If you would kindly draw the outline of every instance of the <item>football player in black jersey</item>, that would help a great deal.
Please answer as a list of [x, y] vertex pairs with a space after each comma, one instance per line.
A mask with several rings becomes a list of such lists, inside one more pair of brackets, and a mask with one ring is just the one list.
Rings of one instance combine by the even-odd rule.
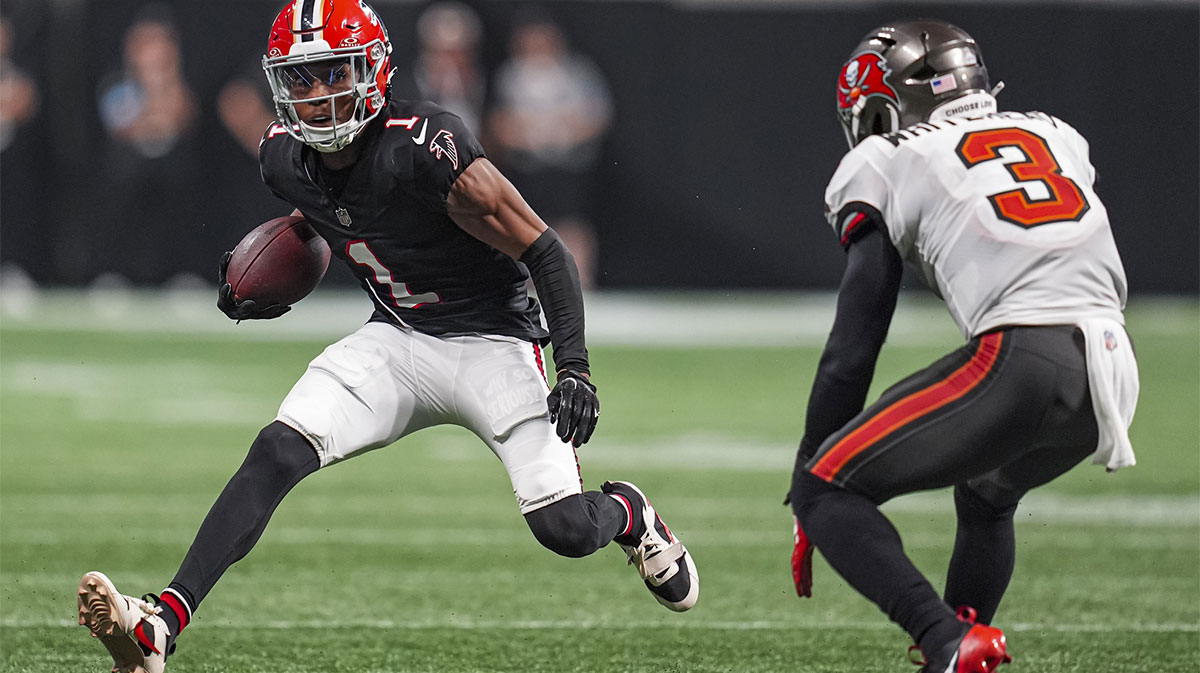
[[[280, 406], [278, 417], [258, 434], [242, 464], [210, 510], [171, 584], [158, 595], [141, 599], [120, 594], [102, 572], [84, 574], [79, 587], [80, 621], [108, 647], [117, 670], [161, 672], [178, 634], [224, 571], [253, 547], [278, 503], [295, 484], [321, 467], [391, 443], [422, 428], [449, 422], [472, 430], [497, 454], [508, 472], [520, 510], [537, 540], [556, 554], [585, 557], [614, 540], [622, 546], [655, 598], [674, 612], [695, 605], [699, 587], [694, 561], [636, 486], [622, 481], [605, 482], [600, 491], [583, 491], [575, 449], [589, 440], [600, 413], [590, 376], [579, 277], [570, 252], [488, 160], [470, 130], [454, 115], [431, 103], [388, 100], [391, 43], [376, 13], [359, 0], [294, 0], [283, 9], [272, 27], [264, 68], [273, 91], [279, 119], [266, 130], [259, 149], [263, 181], [327, 239], [334, 255], [347, 263], [375, 305], [368, 323], [315, 358]], [[290, 307], [236, 300], [224, 279], [225, 255], [218, 305], [231, 319], [267, 319], [281, 316]], [[540, 346], [552, 342], [556, 384], [549, 390]], [[549, 333], [540, 326], [538, 304], [524, 290], [530, 276], [544, 305]]]

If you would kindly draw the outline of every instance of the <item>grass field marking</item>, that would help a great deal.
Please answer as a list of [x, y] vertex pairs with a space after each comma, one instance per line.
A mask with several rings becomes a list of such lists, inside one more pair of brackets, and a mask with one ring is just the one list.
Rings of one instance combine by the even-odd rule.
[[[357, 329], [371, 313], [370, 299], [356, 289], [322, 290], [307, 298], [286, 318], [268, 323], [235, 325], [215, 312], [211, 290], [91, 290], [82, 303], [78, 289], [33, 290], [4, 287], [0, 289], [0, 315], [9, 328], [67, 331], [185, 333], [190, 335], [268, 341], [336, 339]], [[826, 339], [836, 304], [835, 293], [819, 291], [738, 291], [736, 295], [721, 291], [663, 292], [600, 291], [587, 294], [589, 345], [684, 346], [819, 346]], [[959, 345], [963, 341], [940, 301], [925, 292], [903, 292], [888, 335], [889, 346]], [[1135, 335], [1194, 333], [1195, 297], [1137, 297], [1130, 300], [1128, 313], [1139, 318]]]
[[[111, 422], [145, 422], [168, 427], [201, 423], [209, 424], [242, 425], [263, 422], [265, 415], [260, 409], [275, 409], [259, 396], [238, 391], [220, 370], [194, 359], [161, 359], [145, 363], [81, 363], [39, 358], [19, 358], [6, 361], [1, 380], [7, 392], [70, 400], [79, 420]], [[187, 394], [179, 395], [179, 382], [187, 382]]]
[[[1170, 495], [1079, 496], [1045, 493], [1033, 493], [1023, 500], [1017, 514], [1017, 523], [1093, 523], [1193, 527], [1200, 526], [1200, 494]], [[908, 494], [883, 505], [884, 512], [927, 514], [953, 514], [953, 507], [947, 491]], [[80, 500], [65, 499], [56, 494], [5, 496], [5, 505], [43, 514], [52, 513], [76, 514], [80, 507]], [[86, 498], [88, 510], [97, 513], [118, 513], [154, 505], [160, 500], [160, 495], [131, 493], [119, 495], [97, 495]], [[673, 504], [702, 514], [712, 507], [724, 507], [704, 497], [674, 497]], [[358, 510], [374, 510], [383, 498], [362, 497], [355, 500], [361, 507], [339, 499], [336, 508], [348, 514]], [[442, 499], [447, 508], [460, 501], [454, 496], [429, 495], [423, 498], [429, 501]], [[346, 530], [359, 532], [365, 541], [375, 530], [354, 527]], [[169, 511], [189, 511], [192, 506], [176, 503]], [[17, 541], [11, 537], [12, 529], [6, 529], [3, 535], [4, 542]], [[780, 506], [780, 517], [787, 518], [786, 509]], [[20, 518], [7, 520], [11, 524], [17, 523]]]
[[[403, 527], [399, 525], [393, 528], [309, 528], [283, 525], [268, 528], [263, 544], [284, 546], [347, 545], [362, 549], [414, 549], [420, 547], [470, 549], [527, 548], [532, 542], [525, 531], [508, 532], [491, 529], [455, 529], [455, 539], [447, 542], [444, 529]], [[771, 530], [753, 529], [725, 531], [688, 530], [682, 533], [691, 545], [733, 545], [746, 549], [790, 547], [791, 530], [786, 519], [781, 518], [779, 525]], [[1198, 551], [1200, 544], [1186, 534], [1196, 532], [1189, 528], [1174, 529], [1166, 536], [1159, 527], [1156, 535], [1111, 535], [1102, 546], [1109, 551], [1126, 550]], [[14, 527], [8, 520], [3, 538], [4, 545], [49, 546], [83, 543], [101, 544], [112, 539], [112, 532], [99, 531], [86, 535], [48, 530], [42, 527]], [[121, 527], [121, 535], [143, 544], [180, 545], [191, 539], [195, 531], [190, 528], [139, 528]], [[1095, 550], [1098, 546], [1091, 530], [1086, 533], [1042, 539], [1044, 544], [1022, 537], [1022, 550], [1041, 548]], [[946, 528], [927, 532], [904, 530], [904, 540], [907, 549], [942, 549], [953, 524], [947, 512]]]
[[[496, 621], [490, 620], [458, 620], [443, 622], [404, 621], [380, 619], [367, 620], [340, 618], [336, 620], [217, 621], [203, 624], [203, 629], [271, 630], [316, 629], [325, 631], [350, 629], [419, 630], [454, 629], [468, 631], [501, 631], [584, 630], [604, 629], [621, 631], [651, 629], [733, 631], [829, 631], [833, 630], [880, 631], [898, 628], [886, 621], [839, 621], [816, 623], [806, 623], [771, 621], [705, 621], [692, 619], [675, 621], [660, 620], [611, 623], [603, 621], [538, 620]], [[1200, 623], [1081, 624], [1016, 622], [999, 626], [1007, 632], [1111, 633], [1200, 633]], [[80, 628], [77, 621], [68, 619], [44, 619], [24, 620], [7, 617], [0, 620], [0, 627], [16, 629], [51, 628]]]
[[[1200, 526], [1200, 494], [1176, 496], [1131, 495], [1077, 496], [1049, 493], [1040, 493], [1035, 491], [1021, 501], [1016, 517], [1017, 523], [1114, 523], [1136, 525]], [[947, 506], [951, 506], [948, 493], [934, 492], [912, 494], [898, 498], [884, 505], [884, 511], [923, 513], [947, 511]]]
[[[587, 295], [589, 344], [620, 344], [662, 346], [697, 345], [819, 345], [826, 337], [836, 304], [832, 292], [739, 292], [736, 302], [722, 292], [671, 293], [598, 292]], [[287, 318], [267, 325], [251, 324], [236, 326], [213, 311], [211, 291], [161, 292], [146, 290], [92, 292], [93, 302], [80, 304], [78, 293], [49, 290], [37, 293], [36, 301], [10, 302], [7, 293], [0, 292], [0, 313], [11, 326], [28, 329], [78, 330], [82, 328], [113, 332], [163, 332], [273, 340], [337, 338], [357, 329], [371, 313], [370, 301], [361, 292], [351, 289], [318, 292], [305, 299]], [[910, 315], [898, 314], [889, 339], [894, 342], [915, 339], [923, 343], [936, 333], [937, 340], [956, 339], [956, 331], [943, 309], [938, 329], [930, 330], [930, 310], [918, 309]]]

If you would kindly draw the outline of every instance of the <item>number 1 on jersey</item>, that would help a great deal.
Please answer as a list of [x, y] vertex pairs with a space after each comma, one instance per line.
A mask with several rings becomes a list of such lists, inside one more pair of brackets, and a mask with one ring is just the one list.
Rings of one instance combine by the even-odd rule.
[[370, 249], [365, 241], [353, 241], [347, 245], [347, 255], [357, 263], [372, 270], [375, 282], [389, 290], [393, 304], [400, 308], [413, 309], [425, 304], [440, 302], [440, 298], [435, 292], [429, 292], [413, 295], [409, 291], [406, 283], [394, 280], [391, 271], [384, 266]]
[[1045, 140], [1036, 134], [1020, 128], [1011, 127], [984, 130], [967, 133], [956, 148], [958, 155], [968, 169], [980, 163], [1000, 158], [999, 149], [1012, 146], [1025, 154], [1026, 160], [1006, 162], [1005, 167], [1016, 182], [1040, 181], [1046, 188], [1050, 197], [1038, 200], [1031, 199], [1024, 187], [988, 196], [997, 216], [1001, 219], [1026, 228], [1058, 222], [1080, 220], [1090, 207], [1082, 191], [1074, 181], [1062, 175], [1060, 166]]

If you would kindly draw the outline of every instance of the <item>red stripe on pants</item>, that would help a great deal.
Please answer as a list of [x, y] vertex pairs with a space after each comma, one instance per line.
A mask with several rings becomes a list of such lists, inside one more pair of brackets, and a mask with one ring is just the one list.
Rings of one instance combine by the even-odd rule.
[[541, 374], [544, 381], [548, 382], [545, 369], [541, 345], [535, 342], [534, 341], [533, 346], [536, 362], [538, 369]]
[[976, 387], [993, 368], [1001, 348], [1004, 333], [998, 332], [983, 336], [975, 353], [970, 360], [943, 380], [907, 396], [890, 405], [841, 439], [820, 458], [811, 471], [816, 476], [831, 483], [840, 470], [857, 455], [887, 436], [897, 429], [962, 397]]

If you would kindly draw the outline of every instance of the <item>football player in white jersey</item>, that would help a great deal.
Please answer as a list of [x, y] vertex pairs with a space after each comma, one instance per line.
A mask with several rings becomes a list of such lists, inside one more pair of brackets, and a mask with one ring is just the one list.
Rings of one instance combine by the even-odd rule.
[[[1013, 517], [1021, 496], [1089, 457], [1112, 470], [1134, 463], [1128, 435], [1138, 391], [1136, 361], [1122, 321], [1127, 285], [1104, 206], [1095, 193], [1087, 143], [1071, 126], [1049, 114], [1000, 112], [977, 44], [967, 33], [943, 21], [921, 20], [892, 23], [868, 33], [844, 65], [838, 83], [838, 114], [850, 145], [826, 191], [826, 214], [848, 255], [834, 323], [815, 377], [789, 496], [796, 520], [793, 572], [798, 594], [811, 596], [811, 553], [817, 547], [839, 574], [914, 638], [913, 655], [926, 673], [989, 673], [1010, 660], [1003, 632], [991, 624], [1012, 574], [1015, 551]], [[968, 344], [893, 386], [869, 407], [863, 405], [896, 302], [906, 261], [943, 300]], [[896, 495], [952, 485], [959, 527], [942, 597], [904, 554], [899, 535], [877, 506]]]

